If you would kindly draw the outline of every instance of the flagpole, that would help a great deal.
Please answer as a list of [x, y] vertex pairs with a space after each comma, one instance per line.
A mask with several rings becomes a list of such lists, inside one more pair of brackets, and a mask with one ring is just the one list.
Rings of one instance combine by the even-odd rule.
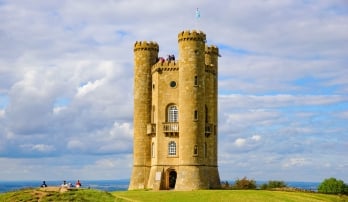
[[200, 30], [199, 27], [200, 11], [199, 8], [196, 8], [195, 17], [196, 18], [195, 22], [195, 26], [197, 30]]

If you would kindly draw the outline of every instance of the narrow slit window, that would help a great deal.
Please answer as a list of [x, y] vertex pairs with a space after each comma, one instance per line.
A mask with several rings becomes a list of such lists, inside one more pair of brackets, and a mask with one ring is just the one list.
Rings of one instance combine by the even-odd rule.
[[194, 120], [198, 120], [198, 111], [196, 109], [194, 112]]
[[194, 151], [193, 153], [196, 157], [198, 154], [198, 146], [196, 145], [194, 147]]
[[155, 152], [154, 143], [153, 141], [151, 148], [152, 158], [155, 158]]
[[197, 86], [198, 86], [198, 76], [195, 76], [194, 79], [194, 85]]

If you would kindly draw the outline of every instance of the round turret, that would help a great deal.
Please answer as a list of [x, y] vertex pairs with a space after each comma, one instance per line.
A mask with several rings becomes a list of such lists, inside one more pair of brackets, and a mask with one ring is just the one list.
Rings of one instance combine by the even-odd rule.
[[206, 37], [205, 33], [201, 32], [203, 31], [197, 31], [195, 30], [191, 31], [187, 30], [189, 31], [183, 31], [178, 34], [178, 40], [179, 42], [182, 41], [192, 40], [197, 41], [204, 41], [205, 43]]
[[157, 43], [155, 42], [140, 41], [136, 41], [134, 45], [134, 51], [154, 51], [158, 52], [159, 51], [159, 47]]
[[140, 42], [135, 42], [134, 47], [134, 114], [133, 121], [134, 125], [133, 152], [133, 169], [129, 189], [140, 189], [145, 188], [144, 182], [148, 181], [149, 170], [151, 163], [150, 149], [151, 147], [151, 140], [147, 134], [147, 124], [151, 122], [151, 99], [152, 95], [151, 86], [152, 86], [151, 71], [152, 66], [157, 62], [159, 47], [157, 43], [153, 42], [142, 41]]

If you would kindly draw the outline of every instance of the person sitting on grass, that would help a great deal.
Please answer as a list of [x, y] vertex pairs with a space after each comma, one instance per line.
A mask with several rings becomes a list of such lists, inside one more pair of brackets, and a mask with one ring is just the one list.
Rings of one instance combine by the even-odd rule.
[[75, 185], [76, 188], [78, 188], [82, 186], [81, 182], [78, 180]]
[[41, 186], [42, 187], [47, 187], [47, 185], [45, 181], [44, 180]]

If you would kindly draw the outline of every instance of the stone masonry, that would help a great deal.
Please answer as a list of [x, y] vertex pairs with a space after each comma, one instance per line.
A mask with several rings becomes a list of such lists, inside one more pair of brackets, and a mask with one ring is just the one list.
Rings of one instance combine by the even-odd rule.
[[154, 42], [141, 41], [134, 43], [134, 118], [133, 167], [129, 190], [142, 189], [165, 190], [169, 189], [180, 190], [190, 190], [220, 188], [220, 182], [217, 161], [217, 118], [217, 96], [218, 60], [219, 52], [217, 46], [206, 46], [206, 35], [199, 31], [183, 31], [178, 34], [179, 54], [178, 60], [163, 60], [158, 57], [159, 45]]

